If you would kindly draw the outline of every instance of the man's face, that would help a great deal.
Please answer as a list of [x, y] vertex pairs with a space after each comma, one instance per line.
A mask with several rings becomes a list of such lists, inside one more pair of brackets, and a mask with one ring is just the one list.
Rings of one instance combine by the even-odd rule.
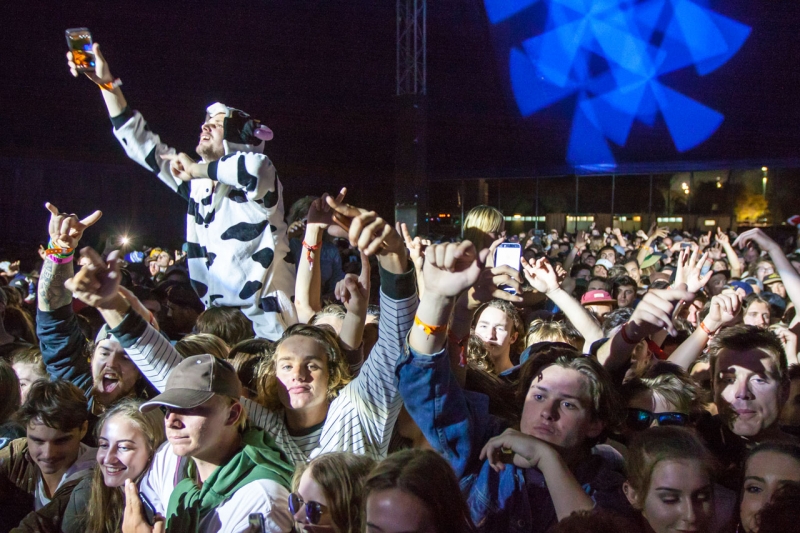
[[591, 304], [584, 306], [587, 308], [592, 310], [600, 321], [602, 322], [607, 314], [613, 311], [613, 305], [609, 303], [603, 303], [601, 304]]
[[591, 278], [591, 274], [590, 270], [586, 269], [580, 269], [576, 274], [575, 278], [578, 279], [582, 279], [587, 281]]
[[593, 270], [593, 275], [599, 277], [606, 278], [607, 276], [607, 272], [608, 272], [605, 266], [601, 265], [594, 265]]
[[598, 290], [606, 290], [606, 283], [602, 280], [593, 280], [588, 283], [587, 287], [587, 291]]
[[632, 307], [636, 297], [636, 288], [632, 286], [628, 285], [622, 285], [618, 287], [617, 296], [617, 303], [619, 308], [625, 308]]
[[768, 287], [774, 293], [781, 297], [781, 298], [786, 299], [786, 290], [785, 285], [781, 282], [775, 282]]
[[492, 307], [486, 307], [481, 314], [475, 328], [475, 334], [483, 340], [492, 357], [504, 357], [509, 355], [511, 344], [517, 339], [517, 334], [514, 330], [513, 322], [502, 310]]
[[662, 240], [662, 244], [663, 244], [668, 248], [672, 246], [673, 245], [673, 241], [672, 240], [670, 237], [664, 237]]
[[206, 457], [216, 457], [219, 453], [219, 447], [223, 439], [228, 436], [219, 429], [227, 425], [231, 425], [231, 407], [224, 397], [216, 395], [204, 403], [196, 407], [188, 409], [177, 409], [167, 408], [165, 419], [166, 436], [175, 454], [182, 457], [194, 457], [202, 460]]
[[789, 426], [800, 427], [800, 378], [797, 378], [790, 381], [789, 397], [786, 403], [784, 404], [780, 414], [780, 418], [781, 424]]
[[636, 262], [629, 262], [624, 264], [628, 275], [638, 283], [640, 282], [640, 271]]
[[201, 127], [201, 132], [199, 142], [196, 148], [196, 152], [202, 157], [205, 162], [210, 162], [218, 160], [224, 155], [223, 139], [224, 129], [224, 114], [218, 114], [208, 119]]
[[157, 257], [156, 262], [161, 269], [165, 271], [167, 267], [169, 267], [172, 262], [172, 259], [167, 251], [162, 251]]
[[280, 345], [275, 355], [276, 361], [276, 375], [279, 382], [279, 397], [282, 404], [286, 409], [301, 410], [309, 410], [327, 405], [328, 382], [329, 378], [327, 351], [316, 339], [297, 335], [284, 340]]
[[605, 249], [600, 252], [600, 257], [601, 259], [605, 259], [609, 261], [613, 264], [616, 264], [616, 252], [613, 250], [609, 249]]
[[587, 265], [591, 267], [593, 267], [594, 266], [596, 262], [596, 258], [592, 255], [587, 255], [583, 262]]
[[714, 398], [721, 417], [733, 433], [745, 437], [755, 437], [771, 426], [777, 421], [782, 405], [782, 385], [777, 376], [777, 367], [772, 357], [760, 350], [736, 351], [722, 348], [717, 357], [715, 373], [712, 377]]
[[538, 377], [533, 380], [526, 396], [523, 408], [520, 429], [523, 433], [533, 436], [563, 449], [573, 449], [581, 445], [589, 438], [597, 437], [603, 429], [603, 423], [593, 418], [592, 405], [587, 378], [577, 371], [556, 366], [551, 366], [544, 369]]
[[745, 263], [749, 264], [758, 259], [759, 253], [755, 248], [749, 247], [745, 251], [743, 256]]
[[766, 329], [770, 323], [771, 312], [768, 304], [754, 300], [746, 310], [743, 317], [744, 324], [758, 327], [762, 329]]
[[727, 282], [727, 276], [723, 273], [716, 273], [711, 276], [707, 286], [709, 292], [711, 296], [715, 296], [720, 294], [723, 288]]
[[106, 339], [99, 342], [94, 352], [91, 363], [92, 373], [94, 383], [93, 394], [97, 402], [104, 406], [108, 406], [131, 393], [141, 375], [135, 364], [130, 360], [119, 342], [111, 339]]
[[774, 267], [771, 263], [765, 262], [758, 262], [756, 269], [756, 276], [758, 280], [763, 282], [764, 278], [769, 275], [774, 273]]
[[27, 426], [27, 435], [28, 453], [44, 475], [53, 476], [63, 475], [66, 470], [74, 464], [78, 457], [80, 450], [80, 442], [87, 430], [88, 424], [84, 422], [83, 427], [65, 431], [53, 428], [39, 422], [33, 421]]

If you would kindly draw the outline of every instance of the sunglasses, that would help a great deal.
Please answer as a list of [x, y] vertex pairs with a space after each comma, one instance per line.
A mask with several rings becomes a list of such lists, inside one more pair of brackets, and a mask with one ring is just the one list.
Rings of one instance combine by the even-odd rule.
[[305, 513], [309, 524], [315, 525], [319, 524], [325, 506], [317, 502], [313, 501], [305, 502], [297, 493], [291, 493], [288, 499], [289, 509], [293, 516], [300, 510], [302, 506], [305, 506]]
[[628, 408], [627, 419], [626, 423], [629, 428], [635, 431], [641, 431], [649, 428], [654, 420], [657, 420], [660, 426], [686, 426], [689, 418], [687, 414], [674, 412], [653, 413], [649, 411], [635, 408]]

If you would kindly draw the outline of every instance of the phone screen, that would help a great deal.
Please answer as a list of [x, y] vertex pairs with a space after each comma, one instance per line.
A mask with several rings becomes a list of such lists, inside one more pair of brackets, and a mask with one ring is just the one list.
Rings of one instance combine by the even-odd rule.
[[73, 60], [79, 72], [95, 70], [95, 56], [92, 47], [92, 37], [90, 31], [86, 28], [72, 28], [65, 31], [69, 48], [73, 55]]
[[[518, 271], [520, 267], [521, 247], [519, 243], [512, 243], [506, 242], [499, 245], [495, 252], [495, 267], [504, 266], [508, 266]], [[511, 294], [516, 294], [517, 291], [513, 288], [506, 285], [500, 285], [500, 288]]]
[[518, 271], [520, 267], [521, 249], [520, 244], [516, 243], [505, 242], [500, 244], [496, 250], [495, 255], [495, 266], [509, 266]]
[[154, 507], [145, 494], [140, 491], [139, 494], [142, 504], [142, 510], [145, 519], [149, 526], [153, 526], [155, 523], [155, 519], [156, 511]]

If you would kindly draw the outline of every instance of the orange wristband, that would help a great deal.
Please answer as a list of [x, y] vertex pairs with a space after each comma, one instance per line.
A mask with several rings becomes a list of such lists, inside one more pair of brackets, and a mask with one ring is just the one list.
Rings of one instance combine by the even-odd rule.
[[699, 324], [700, 329], [701, 329], [710, 337], [711, 337], [715, 334], [714, 333], [710, 331], [704, 323], [702, 320]]
[[447, 330], [447, 325], [433, 326], [426, 324], [420, 320], [418, 316], [415, 316], [414, 325], [422, 329], [428, 336]]

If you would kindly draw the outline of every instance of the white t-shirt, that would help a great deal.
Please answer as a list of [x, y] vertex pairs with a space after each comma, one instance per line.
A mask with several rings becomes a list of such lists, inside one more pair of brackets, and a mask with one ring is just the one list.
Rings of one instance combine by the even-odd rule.
[[[293, 520], [288, 508], [288, 500], [289, 492], [282, 485], [270, 480], [256, 480], [239, 489], [230, 497], [201, 520], [198, 531], [204, 533], [241, 533], [249, 528], [248, 518], [251, 513], [260, 513], [264, 515], [265, 531], [276, 533], [284, 533], [290, 531], [293, 525]], [[169, 443], [165, 442], [158, 450], [148, 471], [140, 482], [140, 489], [149, 495], [151, 502], [159, 514], [166, 516], [166, 508], [176, 483], [176, 474], [179, 467], [180, 457], [174, 454]]]

